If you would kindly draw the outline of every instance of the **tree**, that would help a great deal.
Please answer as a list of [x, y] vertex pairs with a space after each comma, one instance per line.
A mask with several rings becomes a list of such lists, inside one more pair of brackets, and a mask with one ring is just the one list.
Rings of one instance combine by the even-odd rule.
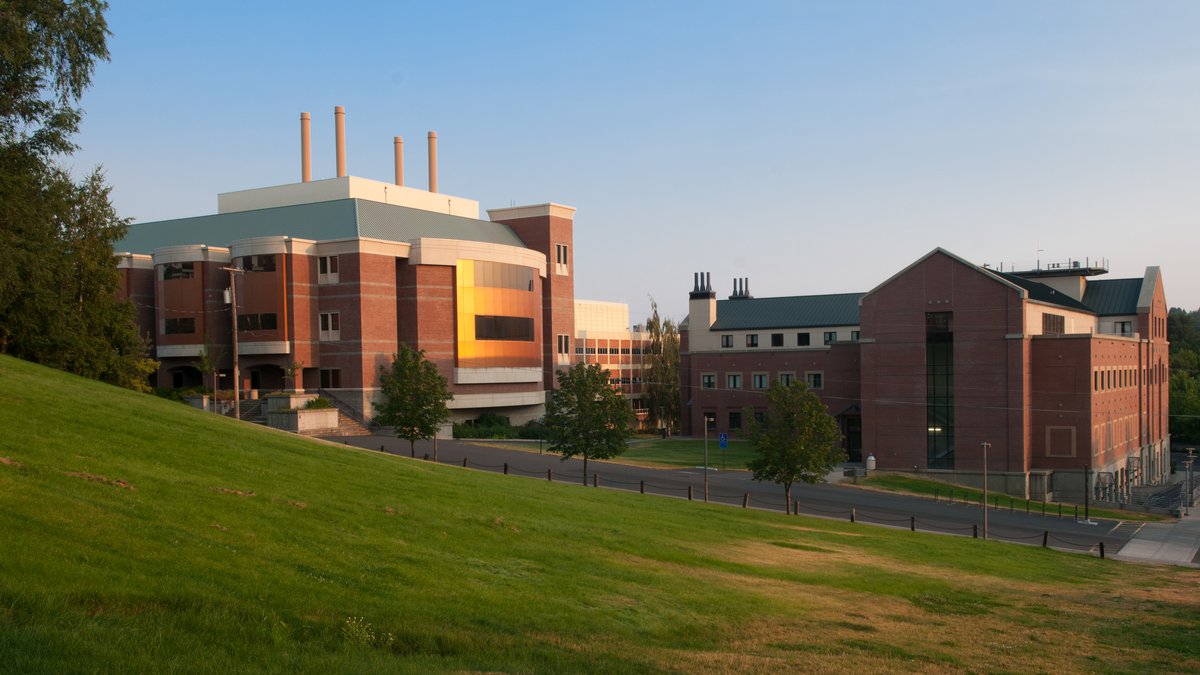
[[394, 427], [397, 437], [410, 440], [410, 453], [415, 457], [415, 440], [434, 439], [436, 460], [436, 434], [440, 427], [451, 418], [446, 402], [454, 397], [448, 390], [448, 380], [439, 374], [435, 365], [426, 359], [424, 350], [416, 350], [403, 343], [394, 357], [391, 367], [381, 367], [381, 391], [384, 398], [383, 402], [375, 404], [375, 421], [383, 425]]
[[643, 396], [651, 420], [656, 426], [670, 430], [678, 428], [680, 413], [680, 340], [676, 324], [669, 318], [661, 319], [656, 302], [651, 298], [652, 313], [646, 324], [649, 339], [644, 358], [646, 366], [644, 375]]
[[146, 377], [158, 365], [147, 357], [148, 346], [137, 334], [131, 304], [116, 300], [121, 281], [112, 245], [127, 232], [128, 220], [120, 218], [111, 204], [110, 190], [98, 168], [77, 184], [56, 159], [76, 148], [70, 139], [82, 118], [76, 103], [90, 82], [96, 60], [108, 59], [105, 3], [92, 0], [12, 0], [0, 3], [0, 352], [130, 388], [147, 390]]
[[293, 361], [284, 369], [287, 377], [292, 382], [292, 391], [300, 391], [300, 387], [297, 387], [297, 376], [300, 375], [302, 376], [304, 365], [303, 361]]
[[786, 386], [777, 381], [767, 393], [768, 409], [760, 420], [747, 408], [746, 417], [752, 420], [750, 426], [750, 441], [759, 456], [748, 464], [755, 480], [777, 482], [783, 486], [789, 512], [792, 504], [792, 487], [795, 482], [814, 483], [823, 482], [828, 473], [846, 457], [840, 446], [841, 434], [836, 420], [828, 414], [826, 405], [800, 381]]
[[587, 463], [589, 459], [607, 459], [618, 455], [626, 449], [626, 440], [630, 435], [634, 416], [631, 408], [622, 395], [610, 386], [608, 373], [600, 365], [579, 363], [567, 370], [559, 371], [557, 375], [559, 387], [552, 392], [545, 420], [551, 450], [562, 454], [562, 462], [577, 455], [584, 457], [583, 482], [587, 482]]
[[208, 392], [208, 383], [212, 383], [212, 390], [213, 410], [216, 411], [217, 375], [221, 364], [225, 358], [225, 351], [223, 347], [218, 348], [206, 341], [197, 359], [193, 364], [204, 376], [204, 388]]

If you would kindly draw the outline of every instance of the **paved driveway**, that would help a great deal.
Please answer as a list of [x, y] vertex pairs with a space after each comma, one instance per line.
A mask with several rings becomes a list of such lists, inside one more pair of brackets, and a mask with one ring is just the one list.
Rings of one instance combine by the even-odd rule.
[[[841, 483], [793, 486], [793, 499], [799, 502], [801, 513], [866, 523], [969, 537], [983, 536], [982, 509], [976, 505], [866, 490]], [[1140, 523], [1095, 519], [1090, 523], [1076, 521], [1073, 510], [1059, 516], [1056, 508], [1048, 513], [1007, 510], [1003, 508], [989, 510], [989, 534], [992, 539], [1041, 546], [1044, 542], [1052, 548], [1098, 554], [1102, 544], [1108, 556], [1120, 552], [1137, 535], [1169, 528], [1166, 524], [1148, 530]], [[471, 468], [504, 473], [512, 476], [584, 484], [582, 459], [563, 461], [556, 455], [478, 445], [461, 441], [439, 440], [437, 452], [438, 462]], [[658, 469], [609, 462], [589, 461], [587, 485], [685, 499], [704, 500], [704, 473], [702, 468]], [[746, 471], [710, 471], [708, 475], [708, 497], [711, 502], [784, 512], [784, 493], [780, 485], [755, 482]], [[336, 437], [327, 440], [409, 456], [409, 443], [391, 436]], [[433, 459], [433, 442], [417, 442], [415, 457]], [[1173, 562], [1138, 554], [1131, 549], [1131, 555], [1117, 555], [1123, 559]], [[1171, 539], [1170, 531], [1160, 535]]]

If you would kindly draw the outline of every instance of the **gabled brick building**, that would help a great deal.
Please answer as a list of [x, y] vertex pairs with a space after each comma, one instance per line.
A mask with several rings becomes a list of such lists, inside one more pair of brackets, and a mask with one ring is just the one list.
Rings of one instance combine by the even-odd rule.
[[728, 300], [718, 301], [706, 280], [695, 279], [683, 339], [685, 432], [702, 429], [705, 417], [716, 430], [737, 433], [746, 423], [742, 409], [764, 409], [762, 392], [776, 379], [806, 379], [840, 422], [852, 460], [873, 453], [880, 468], [941, 472], [960, 481], [981, 484], [985, 446], [991, 488], [1033, 497], [1082, 497], [1085, 485], [1113, 501], [1127, 499], [1135, 488], [1161, 484], [1168, 472], [1166, 302], [1159, 268], [1151, 267], [1141, 279], [1089, 280], [1106, 270], [1077, 262], [1017, 273], [1004, 273], [970, 263], [938, 248], [865, 294], [753, 299], [741, 281]]

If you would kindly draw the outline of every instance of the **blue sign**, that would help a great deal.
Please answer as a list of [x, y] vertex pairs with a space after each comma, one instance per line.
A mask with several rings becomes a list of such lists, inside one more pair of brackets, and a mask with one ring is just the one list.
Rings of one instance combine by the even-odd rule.
[[721, 433], [719, 436], [719, 448], [725, 449], [727, 446], [728, 437], [726, 433]]

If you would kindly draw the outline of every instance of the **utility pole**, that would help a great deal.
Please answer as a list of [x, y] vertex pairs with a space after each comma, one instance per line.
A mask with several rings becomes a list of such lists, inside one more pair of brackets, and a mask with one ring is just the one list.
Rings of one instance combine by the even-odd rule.
[[221, 269], [230, 272], [230, 280], [232, 327], [233, 373], [233, 386], [235, 419], [240, 420], [240, 384], [238, 338], [238, 318], [236, 288], [236, 275], [245, 272], [241, 267], [222, 267]]
[[991, 443], [985, 441], [980, 443], [983, 453], [983, 537], [986, 541], [988, 537], [988, 465], [987, 454], [990, 447]]

